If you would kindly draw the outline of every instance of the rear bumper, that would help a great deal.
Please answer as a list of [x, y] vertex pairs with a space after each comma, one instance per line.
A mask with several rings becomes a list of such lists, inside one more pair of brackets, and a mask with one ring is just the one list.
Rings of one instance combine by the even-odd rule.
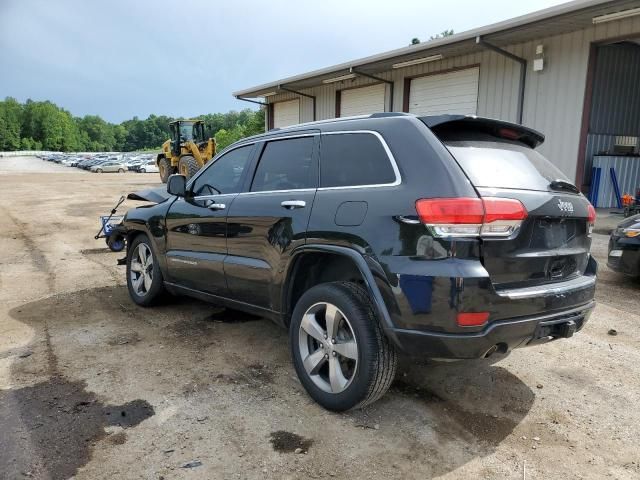
[[465, 359], [483, 358], [496, 351], [504, 353], [516, 348], [544, 343], [561, 338], [567, 338], [583, 328], [594, 308], [596, 302], [592, 301], [584, 305], [555, 313], [501, 321], [492, 323], [486, 326], [483, 331], [471, 333], [450, 333], [397, 329], [393, 332], [401, 349], [408, 355], [434, 358]]
[[[435, 262], [406, 261], [395, 269], [398, 284], [381, 289], [392, 320], [386, 331], [398, 348], [408, 354], [430, 358], [470, 359], [483, 357], [494, 351], [506, 352], [516, 348], [570, 336], [581, 329], [587, 320], [594, 306], [597, 264], [593, 257], [589, 257], [584, 275], [564, 281], [513, 289], [495, 289], [481, 262], [455, 259]], [[456, 315], [461, 312], [489, 312], [489, 323], [483, 326], [459, 326]], [[437, 275], [424, 275], [433, 272]]]

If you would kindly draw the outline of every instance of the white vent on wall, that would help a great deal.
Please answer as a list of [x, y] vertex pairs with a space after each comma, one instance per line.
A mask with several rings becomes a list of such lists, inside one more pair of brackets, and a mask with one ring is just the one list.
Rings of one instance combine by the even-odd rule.
[[615, 136], [614, 143], [614, 154], [621, 155], [628, 155], [633, 154], [637, 152], [638, 141], [638, 137], [634, 136]]
[[618, 146], [631, 147], [635, 147], [638, 143], [638, 137], [632, 136], [616, 136], [615, 139], [615, 145]]

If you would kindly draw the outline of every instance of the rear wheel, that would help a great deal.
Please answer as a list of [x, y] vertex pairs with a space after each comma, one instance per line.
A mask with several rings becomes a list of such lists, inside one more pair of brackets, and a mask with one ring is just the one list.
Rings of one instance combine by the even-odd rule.
[[169, 176], [173, 173], [172, 168], [167, 158], [162, 157], [158, 162], [159, 174], [163, 183], [167, 183]]
[[141, 174], [142, 173], [146, 173], [146, 169], [140, 169]]
[[395, 350], [384, 334], [366, 290], [356, 284], [348, 282], [333, 282], [315, 286], [306, 292], [299, 300], [294, 310], [290, 327], [290, 345], [295, 369], [301, 382], [311, 397], [324, 408], [335, 411], [342, 411], [372, 403], [384, 395], [394, 378], [397, 363]]
[[118, 168], [118, 173], [124, 173], [124, 169], [120, 168], [119, 170]]
[[131, 299], [137, 304], [143, 306], [149, 306], [157, 302], [164, 292], [163, 277], [156, 257], [153, 252], [150, 240], [146, 235], [142, 234], [134, 239], [127, 252], [127, 286]]
[[196, 174], [200, 167], [198, 163], [194, 157], [189, 155], [184, 155], [186, 156], [181, 157], [179, 161], [178, 169], [180, 174], [185, 176], [188, 180], [191, 177]]
[[96, 168], [96, 173], [103, 173], [103, 170], [99, 168], [97, 170]]

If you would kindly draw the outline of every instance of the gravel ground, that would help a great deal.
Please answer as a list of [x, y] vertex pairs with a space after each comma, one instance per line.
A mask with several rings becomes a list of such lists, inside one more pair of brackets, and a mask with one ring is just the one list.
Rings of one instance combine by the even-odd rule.
[[38, 173], [74, 173], [85, 174], [89, 173], [84, 170], [75, 168], [71, 168], [52, 162], [44, 162], [32, 157], [0, 157], [0, 175]]
[[90, 175], [30, 158], [0, 160], [0, 478], [83, 479], [322, 478], [567, 479], [640, 479], [640, 413], [637, 407], [640, 396], [640, 284], [612, 272], [605, 266], [607, 235], [595, 234], [593, 251], [600, 264], [596, 311], [583, 331], [571, 339], [519, 350], [497, 362], [417, 363], [404, 358], [395, 385], [383, 399], [367, 409], [340, 414], [325, 412], [306, 396], [289, 361], [286, 332], [265, 320], [182, 298], [148, 310], [137, 307], [127, 298], [123, 267], [115, 266], [118, 256], [94, 239], [98, 215], [107, 212], [121, 194], [157, 183], [157, 176], [136, 174]]

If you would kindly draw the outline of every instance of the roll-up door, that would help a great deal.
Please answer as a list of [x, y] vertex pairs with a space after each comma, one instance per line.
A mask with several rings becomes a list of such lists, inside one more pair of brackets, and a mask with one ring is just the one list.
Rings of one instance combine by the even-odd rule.
[[475, 67], [447, 73], [430, 75], [412, 79], [410, 84], [409, 99], [409, 112], [419, 115], [434, 115], [451, 113], [475, 115], [477, 111], [478, 95], [479, 68]]
[[300, 123], [300, 108], [299, 99], [289, 101], [277, 102], [273, 104], [273, 112], [274, 128], [280, 128]]
[[343, 117], [359, 115], [365, 115], [385, 111], [385, 84], [378, 84], [366, 87], [349, 89], [341, 91], [340, 108], [340, 116]]

